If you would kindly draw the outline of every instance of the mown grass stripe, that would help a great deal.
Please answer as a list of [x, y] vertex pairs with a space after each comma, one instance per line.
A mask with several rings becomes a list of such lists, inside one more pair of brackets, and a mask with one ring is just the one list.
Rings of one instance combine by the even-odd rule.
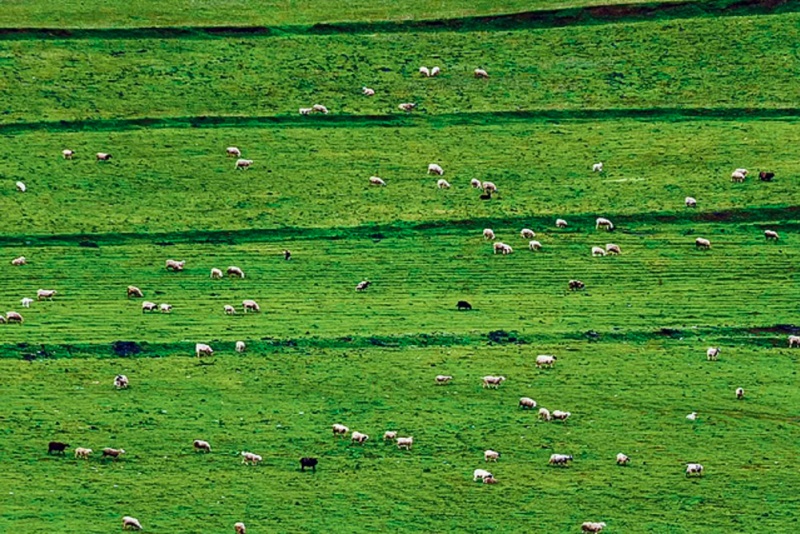
[[243, 38], [294, 35], [364, 34], [383, 33], [457, 31], [505, 31], [648, 21], [709, 17], [765, 15], [800, 11], [800, 4], [789, 0], [726, 0], [698, 1], [681, 2], [655, 2], [640, 4], [609, 5], [532, 11], [502, 15], [478, 16], [432, 20], [381, 21], [360, 22], [322, 23], [310, 25], [255, 26], [156, 27], [100, 29], [29, 28], [0, 28], [0, 40], [45, 39], [139, 39], [148, 38], [171, 39], [199, 39], [229, 37]]

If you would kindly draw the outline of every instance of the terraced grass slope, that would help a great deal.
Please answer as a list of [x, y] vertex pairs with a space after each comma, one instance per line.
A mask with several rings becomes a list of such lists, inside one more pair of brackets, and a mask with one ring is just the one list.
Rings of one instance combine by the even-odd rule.
[[[575, 26], [544, 29], [519, 17], [509, 32], [442, 21], [442, 30], [390, 24], [410, 13], [424, 19], [567, 6], [562, 3], [431, 5], [410, 0], [389, 5], [352, 3], [347, 13], [319, 4], [204, 4], [188, 11], [139, 2], [122, 13], [102, 8], [103, 21], [86, 16], [94, 3], [5, 5], [0, 26], [46, 26], [71, 9], [73, 26], [100, 30], [40, 42], [37, 32], [1, 35], [0, 60], [5, 107], [0, 123], [0, 313], [22, 311], [25, 323], [0, 325], [0, 467], [6, 475], [0, 499], [0, 532], [100, 534], [118, 529], [121, 515], [134, 515], [153, 533], [229, 532], [241, 520], [250, 532], [479, 532], [578, 532], [582, 521], [606, 521], [608, 532], [785, 532], [797, 521], [798, 358], [785, 339], [796, 331], [798, 198], [796, 52], [797, 16], [782, 3], [742, 3], [723, 13], [724, 2], [656, 9], [647, 23], [612, 8], [575, 12]], [[168, 39], [113, 28], [161, 25], [233, 25], [240, 23], [278, 26], [359, 19], [316, 36], [310, 28], [235, 37], [171, 29]], [[567, 423], [545, 423], [517, 407], [521, 395], [572, 414]], [[495, 487], [471, 482], [487, 448], [501, 451]], [[174, 304], [173, 314], [142, 314], [141, 301], [124, 297], [129, 283], [143, 288], [147, 300]], [[370, 434], [363, 448], [329, 435], [333, 422]], [[263, 313], [225, 316], [222, 306], [256, 298]], [[415, 436], [411, 452], [380, 440], [385, 429]], [[488, 226], [516, 252], [497, 256], [481, 233]], [[425, 170], [432, 161], [441, 164], [453, 188], [440, 191]], [[474, 178], [496, 182], [500, 193], [486, 201], [468, 184]], [[254, 166], [238, 172], [224, 148], [238, 145]], [[243, 267], [246, 279], [210, 280], [209, 270]], [[299, 117], [296, 108], [319, 102], [333, 110], [328, 116]], [[54, 300], [19, 307], [41, 287], [59, 291]], [[546, 466], [551, 453], [573, 454], [575, 461], [565, 470]], [[621, 245], [619, 257], [592, 258], [590, 246]], [[420, 64], [444, 66], [441, 77], [423, 80], [416, 71]], [[201, 361], [191, 355], [196, 342], [211, 343], [216, 355]], [[49, 440], [69, 442], [67, 458], [46, 455]], [[532, 253], [519, 231], [532, 228], [544, 248]], [[480, 388], [487, 373], [509, 378], [497, 391]], [[118, 463], [98, 458], [107, 445], [128, 451]], [[536, 354], [557, 354], [555, 369], [536, 369]], [[300, 456], [319, 457], [317, 473], [300, 473]], [[265, 456], [259, 467], [241, 466], [243, 449]], [[131, 389], [118, 392], [110, 385], [118, 372], [130, 376]], [[707, 467], [702, 479], [683, 476], [687, 461]], [[96, 450], [88, 463], [71, 458], [76, 445]], [[730, 172], [740, 166], [751, 170], [744, 184], [730, 183]], [[186, 259], [185, 272], [166, 273], [165, 259]], [[615, 221], [614, 233], [593, 229], [598, 215]], [[194, 438], [212, 442], [210, 456], [191, 451]], [[490, 80], [475, 80], [470, 73], [477, 65], [490, 69]], [[396, 110], [401, 100], [421, 103], [411, 115]], [[708, 346], [721, 346], [720, 362], [705, 361]], [[615, 466], [618, 451], [633, 457], [630, 467]], [[573, 277], [587, 282], [584, 292], [566, 289]], [[710, 238], [712, 250], [695, 250], [696, 237]], [[436, 374], [454, 375], [451, 385], [434, 385]], [[774, 182], [758, 181], [758, 170], [775, 171]], [[371, 174], [385, 178], [387, 187], [369, 187]], [[372, 100], [359, 94], [362, 84], [379, 91]], [[99, 150], [114, 154], [110, 163], [93, 160]], [[72, 162], [60, 158], [63, 147], [78, 151]], [[363, 278], [374, 282], [365, 293], [353, 289]], [[461, 298], [473, 303], [470, 312], [455, 311]], [[779, 231], [778, 242], [765, 241], [764, 229]], [[245, 354], [232, 350], [237, 339], [248, 342]], [[21, 268], [8, 263], [20, 254], [29, 259]], [[697, 209], [684, 207], [685, 196], [697, 197]]]

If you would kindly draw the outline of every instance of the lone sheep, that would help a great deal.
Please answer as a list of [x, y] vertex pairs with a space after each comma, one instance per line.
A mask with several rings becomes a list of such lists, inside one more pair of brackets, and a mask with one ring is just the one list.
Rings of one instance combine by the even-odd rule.
[[696, 199], [692, 197], [686, 197], [685, 200], [685, 204], [687, 207], [694, 208], [696, 207], [697, 203]]
[[386, 182], [382, 179], [381, 178], [376, 176], [369, 177], [369, 181], [371, 185], [380, 186], [386, 186]]
[[201, 451], [205, 453], [211, 453], [211, 447], [209, 442], [202, 440], [193, 440], [193, 447], [196, 453]]
[[616, 461], [617, 465], [628, 465], [630, 461], [630, 458], [626, 455], [622, 453], [618, 453], [616, 456]]
[[800, 347], [800, 336], [792, 335], [787, 338], [789, 339], [788, 340], [789, 348], [796, 347]]
[[435, 382], [442, 385], [445, 384], [449, 383], [453, 378], [453, 376], [447, 375], [437, 375], [435, 378]]
[[142, 530], [143, 528], [140, 522], [135, 518], [128, 516], [124, 516], [122, 519], [122, 526], [123, 530]]
[[595, 172], [602, 172], [603, 170], [603, 164], [604, 163], [600, 162], [592, 165], [592, 171]]
[[536, 366], [540, 368], [543, 367], [553, 367], [557, 358], [553, 355], [538, 355], [535, 360]]
[[707, 250], [711, 248], [711, 243], [708, 239], [702, 238], [697, 238], [695, 241], [696, 248], [699, 249], [705, 249]]
[[483, 79], [487, 79], [490, 77], [489, 76], [486, 70], [479, 68], [474, 69], [474, 74], [475, 78]]
[[172, 259], [168, 259], [165, 263], [166, 270], [176, 272], [183, 271], [185, 266], [186, 261], [177, 261]]
[[209, 345], [201, 343], [197, 343], [195, 349], [196, 355], [199, 359], [202, 355], [206, 355], [210, 356], [213, 355], [213, 349]]
[[596, 534], [601, 532], [606, 526], [606, 522], [584, 522], [581, 526], [582, 531], [588, 533]]
[[772, 230], [765, 230], [764, 234], [766, 239], [769, 240], [776, 240], [776, 242], [779, 238], [778, 233]]
[[26, 259], [23, 255], [12, 260], [11, 263], [14, 266], [21, 266], [26, 264]]
[[717, 347], [711, 347], [707, 349], [707, 360], [710, 361], [717, 361], [720, 353], [720, 349]]
[[114, 387], [118, 389], [123, 389], [128, 388], [129, 384], [129, 378], [125, 375], [116, 375], [114, 381]]
[[738, 400], [742, 400], [744, 398], [745, 392], [743, 388], [742, 387], [738, 387], [735, 391], [736, 397]]
[[247, 464], [255, 466], [262, 461], [262, 456], [249, 452], [243, 451], [241, 454], [243, 458], [242, 464], [248, 465]]
[[246, 534], [246, 528], [244, 523], [242, 522], [238, 522], [234, 524], [235, 532], [235, 534]]
[[613, 231], [614, 227], [613, 223], [607, 218], [600, 217], [596, 219], [596, 229], [604, 228], [608, 231]]
[[693, 475], [703, 476], [703, 471], [704, 469], [702, 465], [697, 463], [688, 463], [686, 469], [686, 476]]
[[132, 297], [143, 298], [143, 293], [138, 287], [134, 286], [128, 286], [127, 289], [127, 297], [130, 298]]
[[557, 219], [555, 224], [557, 228], [562, 228], [562, 229], [567, 227], [567, 222], [563, 219]]

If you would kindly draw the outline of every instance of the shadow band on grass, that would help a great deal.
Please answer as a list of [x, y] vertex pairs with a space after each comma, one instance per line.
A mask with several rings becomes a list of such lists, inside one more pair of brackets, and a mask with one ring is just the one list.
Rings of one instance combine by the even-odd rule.
[[520, 13], [432, 20], [323, 23], [311, 25], [259, 26], [165, 27], [74, 29], [38, 28], [0, 28], [0, 40], [46, 39], [188, 39], [266, 37], [293, 35], [321, 35], [456, 31], [504, 31], [563, 27], [709, 17], [765, 15], [800, 11], [800, 3], [795, 0], [697, 0], [681, 2], [654, 2], [635, 4], [607, 5], [534, 11]]

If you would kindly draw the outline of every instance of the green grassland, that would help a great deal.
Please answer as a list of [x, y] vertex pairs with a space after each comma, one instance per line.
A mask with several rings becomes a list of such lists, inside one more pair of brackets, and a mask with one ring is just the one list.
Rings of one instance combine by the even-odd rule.
[[[798, 226], [798, 14], [693, 18], [508, 31], [349, 32], [261, 37], [35, 39], [26, 35], [0, 40], [0, 214], [0, 312], [21, 311], [26, 323], [0, 325], [0, 533], [116, 532], [122, 515], [136, 515], [150, 533], [227, 533], [241, 520], [250, 532], [579, 532], [581, 521], [607, 521], [607, 533], [793, 532], [800, 514], [798, 357], [785, 340], [796, 328]], [[349, 3], [346, 10], [327, 2], [204, 2], [185, 7], [136, 1], [123, 10], [91, 2], [5, 4], [0, 26], [100, 28], [261, 24], [275, 26], [333, 21], [379, 22], [584, 6], [589, 2], [443, 2]], [[521, 395], [573, 414], [567, 424], [543, 423], [516, 407]], [[495, 487], [471, 482], [487, 448], [501, 451]], [[143, 288], [146, 300], [174, 304], [173, 314], [142, 314], [140, 300], [124, 297], [129, 283]], [[330, 437], [333, 422], [372, 436], [363, 448]], [[263, 313], [225, 316], [222, 306], [256, 298]], [[468, 185], [471, 178], [496, 182], [500, 193], [486, 202]], [[453, 189], [439, 190], [425, 170], [430, 162], [442, 164]], [[516, 252], [497, 256], [481, 233], [488, 226]], [[416, 438], [412, 452], [379, 439], [386, 429]], [[19, 301], [42, 288], [59, 290], [56, 298], [21, 309]], [[210, 268], [243, 267], [246, 279], [210, 280]], [[254, 165], [238, 172], [224, 148], [235, 144]], [[322, 102], [332, 110], [328, 116], [299, 117], [296, 108]], [[482, 389], [479, 378], [490, 373], [509, 377], [498, 391]], [[127, 449], [120, 462], [102, 461], [97, 452], [107, 445]], [[621, 245], [619, 257], [593, 258], [590, 246]], [[547, 467], [553, 452], [575, 455], [569, 469]], [[444, 66], [441, 77], [425, 80], [415, 72], [420, 64]], [[531, 253], [519, 230], [534, 229], [544, 250]], [[66, 458], [45, 454], [51, 439], [71, 443]], [[532, 365], [537, 354], [557, 354], [556, 368], [543, 370]], [[240, 465], [243, 449], [265, 456], [258, 468]], [[317, 473], [300, 473], [300, 456], [319, 457]], [[611, 233], [593, 229], [596, 216], [610, 217], [618, 227]], [[687, 461], [705, 464], [704, 478], [685, 478]], [[118, 372], [130, 376], [131, 389], [116, 392], [111, 383]], [[196, 342], [211, 343], [214, 357], [193, 358]], [[165, 259], [186, 259], [185, 272], [166, 272]], [[210, 456], [192, 452], [194, 438], [212, 442]], [[88, 463], [72, 458], [77, 445], [96, 450]], [[736, 167], [751, 169], [744, 184], [730, 183]], [[402, 100], [421, 103], [411, 115], [396, 109]], [[718, 362], [705, 361], [709, 345], [723, 348]], [[586, 281], [586, 291], [567, 291], [573, 277]], [[633, 457], [630, 467], [615, 466], [618, 451]], [[433, 384], [437, 373], [456, 377], [447, 387]], [[470, 76], [477, 65], [489, 69], [489, 81]], [[712, 250], [695, 250], [696, 237], [711, 239]], [[776, 172], [774, 183], [757, 180], [761, 169]], [[385, 178], [386, 188], [369, 187], [371, 174]], [[765, 228], [779, 231], [779, 242], [764, 241]], [[359, 94], [364, 84], [379, 91], [371, 100]], [[78, 151], [72, 162], [60, 158], [63, 147]], [[374, 283], [365, 293], [353, 289], [363, 278]], [[455, 311], [461, 298], [475, 306], [470, 312]], [[95, 162], [99, 150], [115, 155], [111, 162]], [[249, 344], [244, 355], [232, 350], [237, 339]], [[698, 198], [696, 210], [683, 206], [686, 195]], [[20, 254], [29, 259], [21, 268], [8, 263]], [[605, 162], [605, 173], [590, 172], [596, 161]]]
[[[578, 114], [588, 109], [614, 110], [664, 108], [758, 109], [795, 108], [800, 97], [796, 43], [800, 40], [800, 14], [753, 18], [741, 17], [654, 22], [511, 32], [444, 32], [256, 38], [183, 39], [37, 40], [0, 41], [0, 89], [4, 92], [2, 123], [67, 120], [215, 116], [297, 116], [299, 108], [322, 102], [336, 115], [402, 115], [397, 105], [411, 100], [421, 105], [414, 115], [429, 115], [510, 112], [529, 110], [571, 110]], [[419, 65], [442, 65], [442, 76], [423, 80], [418, 73]], [[471, 71], [480, 66], [489, 70], [491, 80], [474, 80]], [[373, 99], [360, 94], [364, 84], [377, 90]]]

